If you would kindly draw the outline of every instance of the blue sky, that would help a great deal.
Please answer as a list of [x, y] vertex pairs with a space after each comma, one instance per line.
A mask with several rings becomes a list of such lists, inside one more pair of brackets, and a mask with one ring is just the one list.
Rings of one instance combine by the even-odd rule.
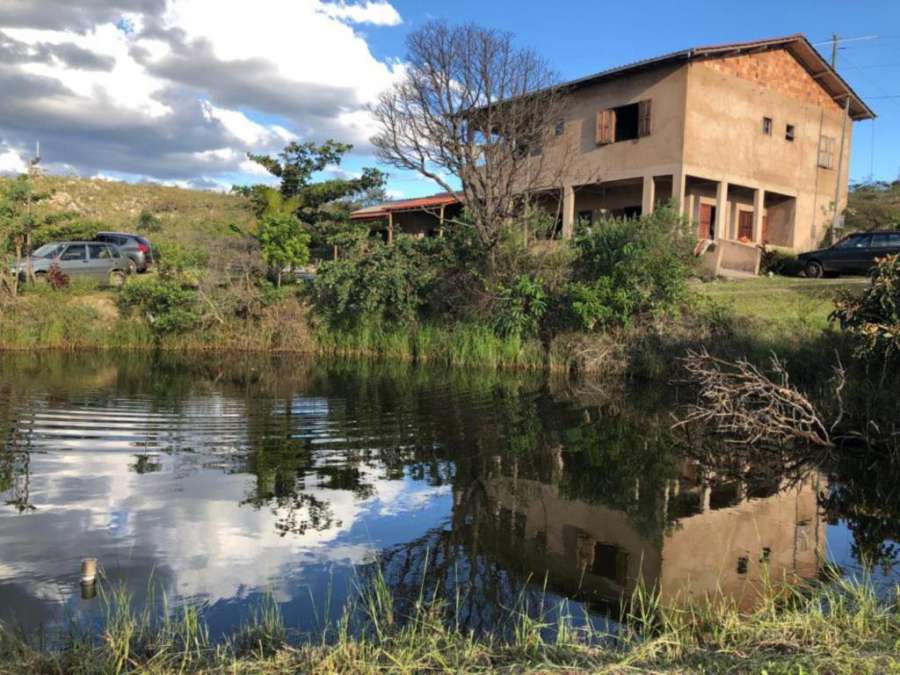
[[[900, 2], [702, 2], [474, 1], [437, 2], [430, 0], [256, 0], [252, 3], [215, 0], [95, 0], [90, 3], [43, 0], [32, 3], [0, 3], [0, 132], [0, 174], [18, 171], [40, 138], [46, 167], [53, 172], [224, 189], [235, 183], [250, 183], [265, 179], [246, 161], [245, 152], [276, 152], [291, 138], [322, 140], [331, 137], [354, 143], [356, 151], [329, 175], [353, 174], [376, 162], [367, 143], [373, 129], [364, 107], [398, 77], [406, 35], [430, 18], [476, 23], [513, 32], [519, 42], [541, 53], [564, 80], [692, 46], [804, 33], [814, 42], [827, 42], [834, 31], [847, 38], [874, 38], [841, 43], [837, 69], [878, 114], [876, 121], [855, 123], [850, 178], [893, 180], [900, 174]], [[392, 169], [388, 192], [393, 198], [436, 192], [435, 184]]]
[[[634, 61], [695, 46], [804, 33], [813, 43], [830, 40], [833, 33], [850, 38], [874, 36], [878, 38], [843, 43], [838, 53], [838, 71], [878, 115], [876, 120], [855, 123], [851, 164], [851, 180], [879, 179], [891, 181], [900, 177], [900, 2], [776, 2], [588, 2], [571, 0], [506, 2], [463, 0], [447, 3], [400, 0], [392, 2], [406, 22], [401, 29], [380, 29], [369, 33], [369, 43], [377, 56], [385, 57], [402, 53], [404, 33], [432, 16], [458, 22], [470, 21], [513, 32], [521, 43], [537, 49], [566, 80]], [[817, 46], [830, 58], [830, 43]]]

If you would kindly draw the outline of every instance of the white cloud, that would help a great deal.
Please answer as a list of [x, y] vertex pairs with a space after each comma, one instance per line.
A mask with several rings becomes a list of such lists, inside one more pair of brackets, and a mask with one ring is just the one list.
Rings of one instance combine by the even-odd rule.
[[369, 23], [384, 26], [395, 26], [402, 23], [402, 19], [394, 7], [387, 2], [377, 1], [379, 2], [366, 2], [362, 4], [349, 4], [345, 2], [338, 2], [331, 4], [325, 4], [321, 11], [329, 16], [358, 23]]
[[5, 149], [0, 145], [0, 175], [13, 174], [20, 174], [27, 171], [27, 164], [23, 158], [14, 150], [10, 148]]
[[[258, 0], [248, 3], [213, 0], [160, 0], [156, 2], [129, 2], [117, 12], [91, 4], [51, 14], [37, 3], [17, 9], [15, 21], [6, 26], [0, 13], [0, 91], [0, 135], [17, 148], [39, 138], [47, 143], [47, 167], [69, 166], [84, 175], [152, 176], [156, 180], [179, 184], [230, 183], [243, 174], [249, 180], [265, 174], [246, 158], [246, 152], [273, 153], [292, 140], [323, 140], [329, 137], [352, 143], [363, 153], [375, 129], [365, 107], [402, 74], [401, 63], [376, 58], [355, 25], [398, 26], [403, 20], [388, 0]], [[20, 166], [16, 154], [6, 150], [0, 157], [8, 172]]]

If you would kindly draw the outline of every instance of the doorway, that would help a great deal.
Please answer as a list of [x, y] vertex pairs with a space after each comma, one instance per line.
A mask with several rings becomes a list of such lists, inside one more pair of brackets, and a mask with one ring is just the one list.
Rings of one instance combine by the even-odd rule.
[[716, 206], [709, 204], [701, 203], [699, 206], [699, 223], [698, 236], [702, 239], [706, 239], [715, 240]]

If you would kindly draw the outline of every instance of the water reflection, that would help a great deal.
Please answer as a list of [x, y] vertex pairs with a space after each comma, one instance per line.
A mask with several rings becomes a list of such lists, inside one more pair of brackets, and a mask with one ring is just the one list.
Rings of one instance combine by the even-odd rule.
[[124, 583], [141, 603], [150, 579], [174, 601], [202, 602], [214, 630], [226, 630], [246, 619], [256, 598], [271, 591], [295, 628], [314, 632], [336, 619], [358, 580], [381, 569], [401, 608], [426, 582], [454, 604], [461, 621], [477, 631], [495, 628], [518, 601], [550, 618], [564, 610], [600, 625], [641, 580], [672, 600], [721, 592], [750, 607], [763, 576], [788, 581], [816, 576], [832, 533], [855, 535], [846, 565], [875, 550], [890, 575], [899, 504], [894, 487], [872, 487], [877, 478], [850, 462], [789, 476], [772, 467], [742, 466], [737, 474], [689, 458], [669, 430], [670, 392], [649, 389], [590, 403], [540, 376], [438, 371], [347, 363], [282, 363], [258, 359], [154, 359], [148, 356], [39, 354], [0, 357], [0, 423], [5, 434], [0, 466], [0, 617], [32, 626], [96, 611], [97, 601], [81, 597], [78, 572], [81, 558], [98, 557], [110, 580]]

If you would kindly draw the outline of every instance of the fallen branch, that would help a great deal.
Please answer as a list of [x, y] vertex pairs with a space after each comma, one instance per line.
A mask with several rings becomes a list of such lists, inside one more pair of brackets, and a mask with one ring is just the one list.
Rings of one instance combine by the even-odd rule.
[[831, 448], [833, 444], [829, 430], [814, 405], [802, 394], [790, 384], [788, 373], [779, 359], [773, 355], [771, 362], [771, 378], [745, 359], [731, 362], [711, 356], [705, 348], [699, 351], [690, 350], [682, 360], [689, 379], [699, 390], [699, 403], [688, 406], [685, 416], [675, 424], [675, 428], [694, 423], [700, 423], [727, 437], [729, 442], [778, 446], [800, 443], [821, 448]]

